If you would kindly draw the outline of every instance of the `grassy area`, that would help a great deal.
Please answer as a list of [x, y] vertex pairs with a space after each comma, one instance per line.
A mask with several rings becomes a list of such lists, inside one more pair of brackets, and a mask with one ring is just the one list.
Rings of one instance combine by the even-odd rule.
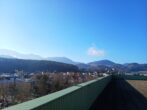
[[147, 81], [139, 80], [128, 80], [126, 81], [130, 84], [142, 94], [147, 98]]

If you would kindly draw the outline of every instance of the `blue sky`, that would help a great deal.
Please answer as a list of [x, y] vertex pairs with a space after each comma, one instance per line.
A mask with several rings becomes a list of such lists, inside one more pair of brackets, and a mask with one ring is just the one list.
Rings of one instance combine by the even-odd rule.
[[40, 55], [45, 57], [50, 56], [64, 56], [72, 59], [77, 61], [86, 62], [97, 60], [105, 59], [109, 59], [120, 63], [131, 62], [147, 63], [147, 6], [146, 8], [147, 3], [146, 0], [81, 0], [12, 0], [0, 0], [0, 48], [14, 50], [23, 53], [32, 53]]

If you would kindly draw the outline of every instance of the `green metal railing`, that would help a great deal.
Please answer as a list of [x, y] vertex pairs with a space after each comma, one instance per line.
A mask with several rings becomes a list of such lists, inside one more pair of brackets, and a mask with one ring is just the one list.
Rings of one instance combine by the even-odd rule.
[[45, 96], [29, 101], [13, 106], [5, 109], [3, 110], [87, 110], [89, 109], [91, 105], [106, 86], [111, 80], [111, 76], [106, 76], [108, 77], [104, 77], [100, 78], [74, 86], [68, 88], [51, 94]]

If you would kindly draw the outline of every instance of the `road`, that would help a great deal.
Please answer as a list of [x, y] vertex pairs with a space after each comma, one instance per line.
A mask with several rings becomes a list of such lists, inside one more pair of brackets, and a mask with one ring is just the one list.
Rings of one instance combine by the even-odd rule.
[[112, 80], [104, 90], [102, 93], [93, 104], [94, 105], [92, 105], [90, 110], [147, 110], [147, 99], [137, 91], [124, 80], [122, 79], [115, 79], [113, 80]]

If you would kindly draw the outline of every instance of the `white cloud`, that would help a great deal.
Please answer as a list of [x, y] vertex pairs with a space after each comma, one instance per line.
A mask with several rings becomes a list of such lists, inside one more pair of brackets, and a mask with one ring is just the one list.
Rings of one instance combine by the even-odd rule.
[[88, 50], [88, 55], [91, 56], [96, 57], [100, 57], [105, 55], [105, 51], [100, 49], [96, 49], [95, 47], [90, 47]]

